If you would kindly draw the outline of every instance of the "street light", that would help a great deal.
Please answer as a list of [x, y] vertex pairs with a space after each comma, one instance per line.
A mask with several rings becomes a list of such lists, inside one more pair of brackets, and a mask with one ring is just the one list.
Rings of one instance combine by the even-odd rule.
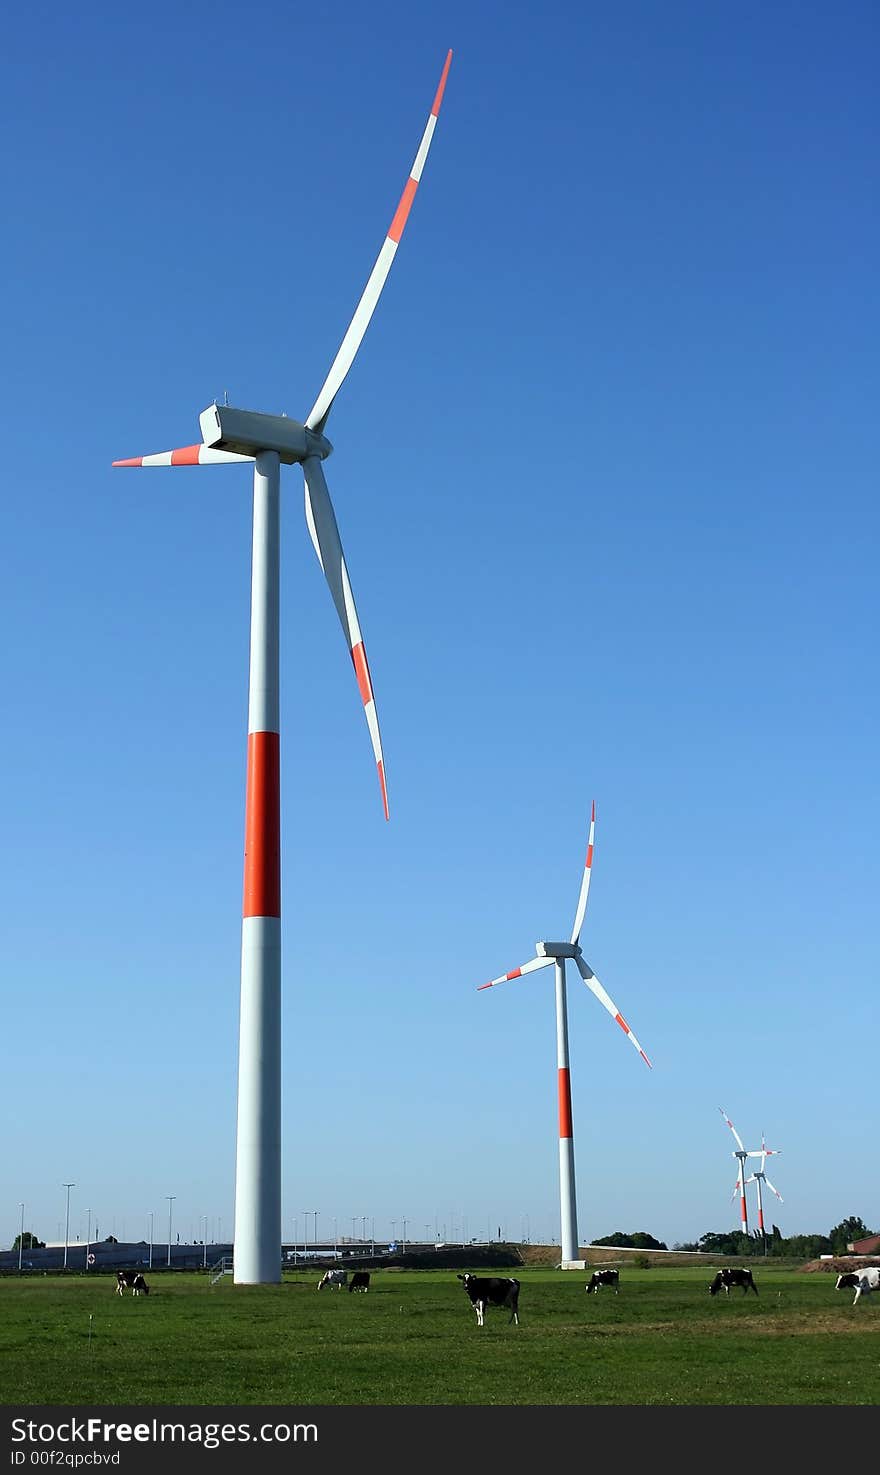
[[149, 1216], [149, 1261], [148, 1268], [152, 1271], [153, 1257], [153, 1245], [154, 1235], [153, 1231], [154, 1221], [154, 1211], [150, 1211]]
[[22, 1269], [22, 1257], [23, 1247], [24, 1225], [25, 1203], [21, 1201], [21, 1226], [19, 1246], [19, 1260], [18, 1267], [20, 1273]]
[[65, 1241], [63, 1267], [67, 1269], [68, 1259], [69, 1225], [69, 1210], [70, 1188], [76, 1186], [74, 1182], [63, 1184], [67, 1191], [66, 1199], [67, 1205], [65, 1231]]
[[170, 1268], [171, 1262], [171, 1245], [172, 1223], [172, 1204], [177, 1195], [167, 1195], [166, 1197], [169, 1203], [168, 1224], [167, 1268]]
[[204, 1215], [199, 1218], [204, 1219], [205, 1231], [204, 1229], [203, 1252], [203, 1268], [206, 1268], [207, 1260], [207, 1244], [208, 1222], [208, 1216]]
[[405, 1217], [402, 1220], [402, 1248], [404, 1255], [406, 1251], [406, 1229], [407, 1221]]
[[87, 1208], [87, 1237], [85, 1255], [85, 1270], [88, 1271], [89, 1266], [89, 1262], [91, 1221], [91, 1209]]
[[304, 1248], [308, 1242], [308, 1233], [307, 1220], [310, 1213], [314, 1216], [314, 1238], [316, 1242], [316, 1234], [317, 1216], [319, 1211], [307, 1211], [303, 1210], [305, 1221], [305, 1231]]

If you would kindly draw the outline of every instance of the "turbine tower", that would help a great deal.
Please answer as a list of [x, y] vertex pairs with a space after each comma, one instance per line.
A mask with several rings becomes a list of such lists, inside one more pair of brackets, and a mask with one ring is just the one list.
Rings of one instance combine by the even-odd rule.
[[330, 409], [357, 353], [385, 283], [412, 206], [435, 129], [451, 61], [448, 52], [421, 142], [389, 230], [331, 368], [306, 421], [212, 404], [200, 415], [201, 444], [112, 463], [124, 467], [177, 466], [253, 462], [254, 474], [248, 741], [245, 826], [234, 1250], [234, 1282], [240, 1284], [279, 1283], [281, 1276], [281, 941], [279, 653], [279, 508], [281, 463], [303, 465], [306, 523], [346, 638], [364, 708], [378, 774], [385, 819], [389, 814], [384, 761], [371, 677], [339, 533], [322, 465], [333, 449], [324, 432]]
[[595, 826], [595, 804], [593, 802], [584, 872], [570, 942], [537, 942], [536, 958], [508, 973], [479, 986], [478, 991], [518, 978], [529, 972], [555, 964], [555, 991], [556, 1013], [561, 1240], [561, 1256], [563, 1264], [577, 1262], [579, 1247], [575, 1179], [574, 1145], [571, 1096], [565, 968], [566, 959], [573, 959], [585, 983], [624, 1031], [649, 1068], [651, 1063], [629, 1026], [584, 959], [578, 942], [587, 906], [593, 858]]

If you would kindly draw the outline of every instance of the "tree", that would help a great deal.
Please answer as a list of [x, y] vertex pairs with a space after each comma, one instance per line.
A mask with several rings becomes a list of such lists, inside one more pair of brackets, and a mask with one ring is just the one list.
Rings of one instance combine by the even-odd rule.
[[25, 1231], [23, 1235], [17, 1234], [12, 1248], [14, 1251], [20, 1248], [27, 1250], [39, 1248], [45, 1248], [45, 1242], [40, 1241], [31, 1231]]
[[867, 1237], [872, 1233], [860, 1218], [852, 1216], [845, 1219], [829, 1231], [829, 1237], [831, 1244], [831, 1252], [836, 1255], [846, 1255], [848, 1244]]
[[593, 1241], [596, 1246], [609, 1247], [646, 1249], [667, 1250], [666, 1244], [657, 1240], [651, 1235], [644, 1232], [637, 1232], [629, 1234], [618, 1231], [610, 1235]]

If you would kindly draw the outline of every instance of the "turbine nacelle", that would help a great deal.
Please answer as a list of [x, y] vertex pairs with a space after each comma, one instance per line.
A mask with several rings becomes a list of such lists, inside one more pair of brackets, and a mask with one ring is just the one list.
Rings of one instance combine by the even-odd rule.
[[212, 449], [254, 457], [262, 451], [275, 451], [281, 462], [288, 464], [301, 463], [312, 456], [324, 461], [334, 449], [325, 436], [290, 418], [213, 404], [200, 413], [200, 428], [204, 445]]
[[555, 942], [539, 941], [536, 945], [536, 953], [538, 957], [552, 958], [556, 960], [577, 958], [582, 952], [578, 944], [567, 942]]

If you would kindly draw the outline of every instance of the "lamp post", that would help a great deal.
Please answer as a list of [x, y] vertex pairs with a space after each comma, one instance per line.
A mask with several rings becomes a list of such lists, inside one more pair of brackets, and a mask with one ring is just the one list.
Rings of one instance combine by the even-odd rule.
[[166, 1263], [168, 1268], [170, 1268], [171, 1262], [171, 1245], [172, 1223], [172, 1204], [177, 1195], [167, 1195], [166, 1197], [169, 1203], [168, 1220], [168, 1232], [167, 1259]]
[[307, 1211], [303, 1210], [305, 1224], [304, 1249], [307, 1245], [308, 1241], [308, 1229], [307, 1222], [309, 1214], [314, 1215], [314, 1237], [316, 1241], [317, 1216], [319, 1211]]
[[338, 1258], [338, 1242], [337, 1219], [335, 1215], [333, 1219], [334, 1233], [334, 1258]]
[[351, 1216], [352, 1235], [351, 1233], [352, 1244], [354, 1243], [355, 1237], [355, 1220], [356, 1216]]
[[24, 1226], [25, 1203], [21, 1201], [21, 1226], [19, 1242], [19, 1258], [18, 1267], [20, 1273], [22, 1269], [22, 1260], [23, 1246]]
[[371, 1217], [371, 1255], [375, 1256], [375, 1245], [374, 1218]]
[[86, 1272], [88, 1272], [89, 1264], [91, 1221], [91, 1208], [87, 1208], [87, 1235], [84, 1264]]
[[154, 1221], [154, 1212], [150, 1210], [149, 1217], [149, 1259], [148, 1268], [152, 1271], [153, 1257], [153, 1245], [154, 1235], [153, 1231]]
[[200, 1216], [204, 1221], [203, 1257], [203, 1268], [206, 1268], [207, 1262], [207, 1244], [208, 1222], [208, 1215]]
[[63, 1266], [67, 1270], [68, 1260], [69, 1224], [69, 1210], [70, 1188], [76, 1186], [74, 1182], [63, 1184], [67, 1191], [66, 1200], [67, 1207], [66, 1209], [65, 1240]]
[[407, 1220], [404, 1216], [402, 1220], [402, 1250], [405, 1255], [406, 1249], [406, 1232]]

